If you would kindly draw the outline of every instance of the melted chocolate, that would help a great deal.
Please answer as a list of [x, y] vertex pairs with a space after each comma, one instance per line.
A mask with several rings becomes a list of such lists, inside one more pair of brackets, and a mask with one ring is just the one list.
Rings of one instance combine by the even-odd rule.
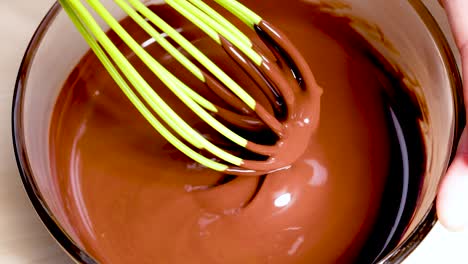
[[[227, 51], [229, 47], [219, 47], [188, 22], [165, 5], [152, 6], [153, 10], [184, 35], [264, 105], [266, 112], [280, 119], [286, 104], [289, 118], [286, 123], [289, 135], [284, 143], [294, 145], [295, 153], [284, 151], [274, 161], [289, 167], [260, 177], [237, 177], [211, 171], [190, 160], [171, 146], [143, 119], [110, 78], [93, 53], [88, 53], [75, 68], [66, 82], [55, 106], [51, 130], [52, 169], [62, 196], [64, 210], [75, 229], [75, 240], [100, 263], [351, 263], [356, 260], [370, 234], [377, 217], [390, 166], [393, 140], [384, 94], [399, 79], [377, 63], [368, 46], [345, 22], [330, 15], [319, 15], [315, 6], [302, 1], [252, 0], [245, 3], [285, 33], [307, 62], [324, 92], [319, 103], [317, 94], [305, 89], [294, 89], [294, 101], [278, 102], [274, 87], [258, 87], [259, 80], [246, 76], [245, 68], [237, 65]], [[242, 135], [259, 144], [273, 144], [279, 139], [238, 102], [226, 103], [230, 95], [220, 90], [214, 92], [187, 72], [157, 44], [144, 47], [160, 62], [184, 82], [234, 115], [225, 114], [222, 118]], [[113, 32], [110, 36], [153, 88], [187, 121], [209, 139], [246, 159], [262, 160], [261, 156], [234, 147], [199, 119], [169, 91], [117, 37]], [[121, 22], [138, 42], [145, 43], [150, 38], [128, 18]], [[271, 62], [276, 56], [265, 46], [258, 42], [255, 49], [262, 50]], [[302, 88], [308, 77], [292, 74]], [[257, 33], [240, 25], [253, 39]], [[269, 26], [263, 23], [256, 31], [267, 30]], [[286, 58], [284, 70], [293, 68]]]

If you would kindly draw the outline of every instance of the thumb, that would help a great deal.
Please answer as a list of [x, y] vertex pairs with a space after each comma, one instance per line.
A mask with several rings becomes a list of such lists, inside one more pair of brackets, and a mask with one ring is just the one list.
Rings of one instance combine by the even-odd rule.
[[437, 202], [437, 210], [440, 221], [447, 229], [454, 231], [462, 231], [468, 227], [468, 132], [465, 128], [458, 148], [458, 152], [440, 186]]

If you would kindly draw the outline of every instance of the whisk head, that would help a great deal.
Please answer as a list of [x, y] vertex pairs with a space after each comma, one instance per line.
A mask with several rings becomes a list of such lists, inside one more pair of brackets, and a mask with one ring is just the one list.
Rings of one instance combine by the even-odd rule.
[[[298, 51], [286, 37], [279, 30], [242, 4], [234, 0], [213, 0], [221, 7], [225, 9], [257, 33], [269, 51], [256, 45], [249, 37], [213, 8], [201, 0], [165, 0], [166, 4], [197, 27], [224, 49], [229, 56], [241, 67], [264, 94], [270, 104], [266, 107], [260, 103], [207, 56], [181, 34], [139, 0], [113, 0], [116, 4], [159, 44], [162, 48], [189, 71], [195, 77], [221, 99], [223, 105], [217, 104], [208, 100], [183, 82], [147, 52], [119, 23], [99, 0], [85, 0], [88, 4], [110, 27], [135, 54], [139, 57], [161, 82], [177, 96], [197, 116], [231, 143], [265, 158], [257, 159], [245, 159], [237, 156], [227, 148], [215, 143], [188, 124], [148, 83], [109, 38], [96, 21], [86, 6], [79, 0], [59, 0], [65, 11], [113, 79], [140, 113], [169, 143], [192, 159], [206, 167], [217, 171], [238, 175], [260, 175], [287, 167], [297, 158], [287, 153], [292, 144], [287, 144], [284, 138], [293, 136], [288, 131], [289, 122], [295, 106], [295, 89], [310, 93], [315, 109], [319, 107], [320, 90], [317, 85], [309, 67]], [[268, 128], [277, 138], [275, 145], [257, 143], [240, 135], [239, 129], [257, 130]], [[313, 112], [317, 115], [305, 119], [311, 130], [318, 123], [318, 110]], [[208, 152], [211, 158], [202, 153]], [[278, 159], [280, 155], [287, 159]]]

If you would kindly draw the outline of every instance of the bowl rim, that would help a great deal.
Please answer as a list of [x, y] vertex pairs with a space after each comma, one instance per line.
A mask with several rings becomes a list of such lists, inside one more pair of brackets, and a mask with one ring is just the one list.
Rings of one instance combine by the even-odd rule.
[[[71, 258], [77, 263], [90, 264], [98, 263], [68, 235], [58, 222], [41, 196], [33, 177], [33, 173], [29, 163], [25, 147], [22, 118], [24, 93], [30, 69], [38, 48], [50, 25], [62, 9], [59, 3], [55, 2], [40, 23], [32, 37], [24, 54], [18, 73], [14, 89], [11, 121], [14, 152], [19, 173], [28, 196], [36, 212], [51, 235]], [[435, 19], [425, 5], [419, 0], [408, 0], [414, 9], [428, 29], [441, 53], [441, 57], [445, 64], [447, 72], [452, 73], [448, 75], [453, 97], [455, 123], [451, 142], [458, 142], [465, 124], [465, 112], [460, 110], [464, 109], [462, 78], [454, 55], [448, 41]], [[378, 263], [401, 263], [420, 243], [430, 231], [437, 221], [435, 198], [430, 208], [411, 234], [386, 256]], [[451, 144], [452, 153], [450, 158], [446, 160], [447, 168], [456, 151], [457, 144]]]

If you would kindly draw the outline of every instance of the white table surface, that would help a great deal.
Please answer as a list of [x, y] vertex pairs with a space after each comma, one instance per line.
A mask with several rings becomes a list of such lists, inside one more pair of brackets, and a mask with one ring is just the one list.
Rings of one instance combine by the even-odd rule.
[[[72, 263], [49, 234], [34, 211], [27, 197], [18, 174], [12, 146], [10, 118], [12, 97], [15, 79], [20, 62], [29, 40], [38, 24], [54, 1], [50, 0], [0, 0], [0, 155], [0, 263], [11, 264], [41, 263], [56, 264]], [[404, 264], [427, 263], [438, 263], [457, 264], [468, 263], [468, 232], [455, 234], [446, 231], [438, 224], [421, 245], [407, 260]], [[443, 28], [447, 29], [446, 21], [442, 11], [436, 4], [436, 0], [424, 0], [435, 13]]]

